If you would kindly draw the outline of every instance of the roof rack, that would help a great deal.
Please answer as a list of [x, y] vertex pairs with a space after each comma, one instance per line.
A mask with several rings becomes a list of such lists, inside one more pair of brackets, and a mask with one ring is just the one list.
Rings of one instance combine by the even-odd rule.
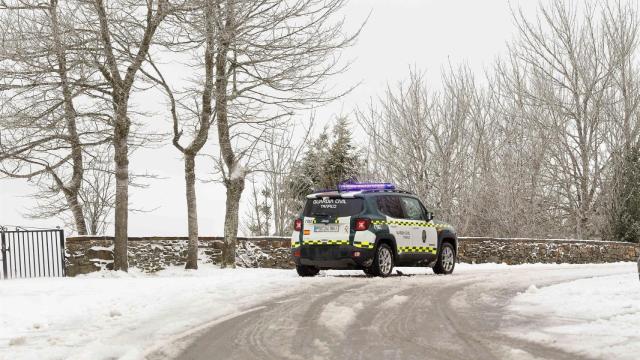
[[354, 182], [345, 182], [337, 185], [335, 189], [321, 189], [315, 190], [313, 194], [318, 194], [332, 192], [337, 192], [338, 194], [345, 193], [353, 193], [351, 192], [360, 193], [399, 193], [415, 195], [415, 194], [409, 191], [404, 190], [396, 188], [394, 184], [386, 182], [383, 183], [379, 182], [366, 182], [362, 183]]
[[381, 190], [382, 189], [377, 189], [375, 190], [365, 190], [361, 192], [364, 193], [380, 192], [391, 193], [403, 193], [405, 194], [416, 195], [412, 192], [400, 189], [395, 189], [391, 190], [387, 189]]
[[359, 194], [383, 193], [390, 193], [388, 194], [396, 193], [418, 196], [414, 193], [409, 191], [398, 189], [373, 189], [371, 190], [367, 190], [351, 191], [341, 192], [337, 190], [327, 190], [320, 192], [315, 192], [306, 196], [306, 198], [316, 198], [322, 194], [327, 193], [334, 193], [340, 195], [347, 193], [350, 193], [354, 195]]

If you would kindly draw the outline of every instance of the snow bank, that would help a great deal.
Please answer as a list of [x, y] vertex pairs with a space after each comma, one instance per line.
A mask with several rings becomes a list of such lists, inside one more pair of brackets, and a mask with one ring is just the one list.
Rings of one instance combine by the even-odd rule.
[[113, 272], [102, 272], [74, 278], [50, 278], [0, 281], [0, 360], [39, 359], [138, 359], [143, 357], [145, 349], [160, 343], [168, 343], [173, 337], [197, 326], [231, 314], [236, 314], [266, 300], [283, 295], [292, 290], [297, 291], [319, 281], [335, 281], [335, 278], [301, 279], [292, 270], [246, 269], [226, 270], [203, 266], [199, 271], [188, 271], [174, 267], [151, 276], [132, 269], [131, 273]]
[[319, 323], [335, 333], [337, 335], [343, 335], [345, 331], [355, 319], [358, 312], [361, 311], [364, 307], [362, 303], [348, 304], [345, 306], [338, 305], [334, 303], [328, 303], [324, 308], [318, 319]]
[[640, 284], [637, 273], [631, 272], [628, 274], [590, 278], [544, 287], [531, 286], [524, 292], [513, 299], [509, 309], [520, 316], [528, 317], [534, 322], [541, 322], [541, 326], [536, 326], [535, 330], [512, 329], [511, 335], [543, 343], [585, 356], [606, 359], [640, 359]]

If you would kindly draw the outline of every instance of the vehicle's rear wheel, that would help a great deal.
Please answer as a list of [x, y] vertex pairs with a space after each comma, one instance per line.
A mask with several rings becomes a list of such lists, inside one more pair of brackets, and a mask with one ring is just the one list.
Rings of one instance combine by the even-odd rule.
[[448, 243], [443, 243], [440, 252], [439, 252], [437, 261], [433, 268], [434, 273], [447, 275], [452, 273], [455, 267], [456, 259], [456, 255], [455, 250], [452, 244]]
[[299, 276], [304, 277], [311, 277], [316, 276], [319, 272], [320, 270], [316, 267], [312, 266], [300, 265], [296, 265], [296, 270]]
[[390, 247], [386, 244], [380, 244], [377, 248], [373, 263], [371, 269], [374, 276], [386, 277], [390, 275], [393, 269], [394, 265], [394, 260], [393, 253]]

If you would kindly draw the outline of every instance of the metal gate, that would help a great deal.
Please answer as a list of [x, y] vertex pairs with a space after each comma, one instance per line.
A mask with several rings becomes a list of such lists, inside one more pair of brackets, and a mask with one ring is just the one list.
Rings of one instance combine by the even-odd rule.
[[3, 279], [42, 277], [60, 277], [65, 276], [64, 239], [64, 231], [59, 229], [41, 230], [29, 230], [17, 227], [13, 231], [0, 226], [0, 259]]

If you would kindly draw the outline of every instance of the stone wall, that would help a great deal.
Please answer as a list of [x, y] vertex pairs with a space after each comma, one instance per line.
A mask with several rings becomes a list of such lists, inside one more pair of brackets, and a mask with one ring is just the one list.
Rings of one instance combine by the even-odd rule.
[[[128, 245], [128, 258], [130, 267], [135, 267], [147, 272], [154, 272], [173, 265], [185, 265], [187, 250], [187, 237], [130, 237]], [[113, 261], [113, 236], [83, 236], [67, 238], [65, 243], [67, 275], [74, 276], [104, 269], [111, 269]], [[259, 237], [249, 238], [238, 237], [238, 243], [236, 261], [239, 267], [292, 268], [294, 265], [290, 257], [290, 239], [278, 237]], [[218, 263], [221, 255], [222, 237], [199, 237], [199, 263]]]
[[471, 237], [460, 238], [459, 253], [459, 261], [467, 263], [501, 263], [512, 264], [535, 263], [600, 263], [626, 261], [636, 261], [640, 255], [640, 245], [624, 242], [613, 242], [586, 240], [547, 239], [515, 239]]
[[[636, 244], [613, 242], [574, 240], [513, 239], [461, 237], [459, 245], [459, 261], [469, 263], [485, 263], [489, 262], [513, 264], [530, 263], [596, 263], [626, 261], [635, 261], [640, 255], [640, 247]], [[172, 265], [184, 265], [186, 256], [187, 241], [186, 237], [129, 237], [129, 265], [151, 273]], [[110, 269], [113, 262], [113, 237], [97, 237], [86, 236], [66, 238], [67, 275], [73, 276], [103, 269]], [[238, 242], [236, 262], [241, 267], [292, 268], [293, 263], [290, 257], [290, 239], [285, 237], [240, 238]], [[222, 237], [201, 237], [199, 244], [199, 263], [217, 263], [221, 254]]]

